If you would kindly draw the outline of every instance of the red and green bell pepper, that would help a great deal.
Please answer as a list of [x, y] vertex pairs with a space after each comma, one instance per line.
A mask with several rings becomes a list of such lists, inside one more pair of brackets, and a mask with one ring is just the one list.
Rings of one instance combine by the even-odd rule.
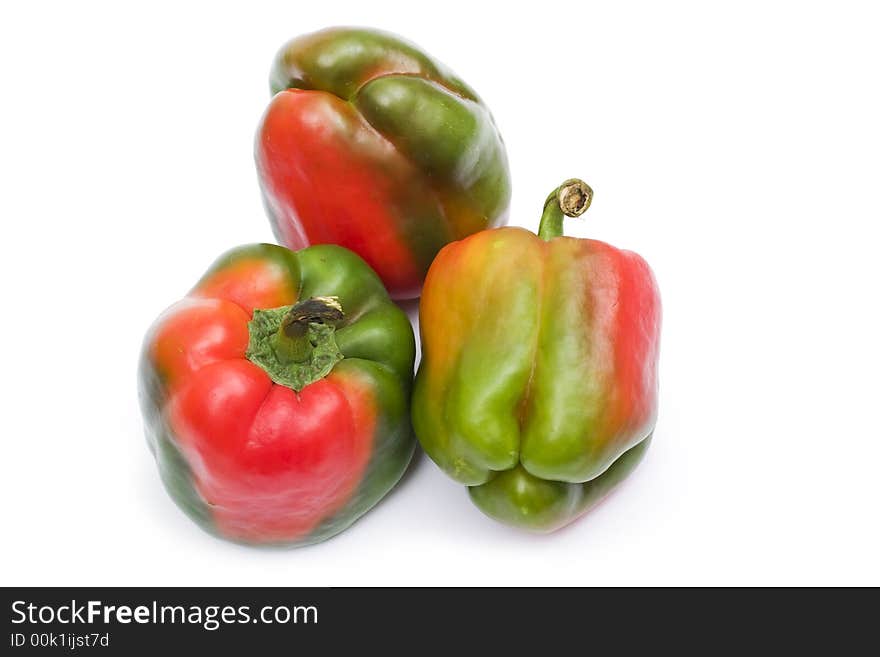
[[279, 242], [295, 250], [317, 243], [336, 243], [357, 252], [377, 271], [394, 299], [418, 297], [427, 268], [442, 245], [503, 222], [510, 196], [510, 181], [504, 144], [487, 107], [471, 88], [417, 47], [391, 34], [369, 29], [334, 28], [295, 38], [279, 51], [271, 73], [272, 100], [258, 128], [255, 151], [258, 175], [267, 211]]
[[593, 193], [581, 180], [565, 182], [547, 198], [538, 235], [517, 227], [486, 230], [443, 248], [427, 275], [420, 306], [422, 357], [413, 394], [413, 425], [424, 450], [449, 476], [468, 486], [471, 498], [483, 512], [506, 523], [536, 531], [549, 531], [562, 527], [592, 507], [636, 466], [649, 444], [657, 415], [657, 366], [661, 311], [659, 294], [652, 272], [640, 256], [595, 240], [562, 236], [563, 216], [577, 216], [587, 209]]
[[408, 414], [415, 342], [407, 317], [390, 300], [377, 275], [355, 254], [338, 246], [321, 245], [294, 252], [276, 245], [256, 244], [232, 249], [214, 264], [184, 300], [169, 308], [146, 334], [139, 379], [148, 439], [167, 490], [178, 504], [203, 527], [220, 536], [244, 543], [299, 545], [317, 542], [341, 532], [369, 509], [397, 483], [412, 455], [414, 443]]

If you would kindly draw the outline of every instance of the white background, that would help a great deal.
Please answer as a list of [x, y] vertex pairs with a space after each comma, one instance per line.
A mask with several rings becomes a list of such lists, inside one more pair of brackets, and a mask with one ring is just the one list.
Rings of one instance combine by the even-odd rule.
[[[870, 2], [633, 2], [513, 3], [288, 1], [275, 3], [6, 3], [0, 12], [0, 278], [3, 282], [0, 495], [3, 507], [1, 584], [186, 585], [880, 584], [880, 484], [878, 263], [880, 212], [880, 48], [877, 7]], [[252, 157], [253, 132], [268, 100], [269, 61], [283, 41], [297, 34], [336, 24], [370, 25], [403, 34], [452, 67], [488, 101], [507, 143], [514, 185], [510, 223], [536, 228], [542, 200], [563, 178], [581, 176], [596, 189], [592, 209], [566, 229], [640, 252], [654, 266], [664, 301], [660, 418], [653, 447], [637, 472], [595, 512], [552, 536], [525, 535], [484, 518], [459, 487], [422, 456], [395, 492], [351, 529], [322, 545], [290, 551], [257, 550], [224, 543], [200, 531], [166, 497], [144, 440], [136, 396], [136, 362], [143, 333], [161, 309], [182, 296], [217, 254], [238, 243], [273, 240], [261, 207]]]

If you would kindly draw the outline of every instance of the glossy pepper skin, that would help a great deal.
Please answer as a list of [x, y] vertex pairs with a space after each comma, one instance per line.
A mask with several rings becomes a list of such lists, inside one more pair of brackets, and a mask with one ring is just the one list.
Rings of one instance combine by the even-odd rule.
[[266, 209], [279, 242], [295, 250], [317, 243], [336, 243], [357, 252], [377, 271], [394, 299], [418, 297], [428, 267], [440, 248], [449, 242], [503, 222], [510, 196], [510, 182], [505, 147], [488, 109], [472, 89], [420, 49], [394, 35], [370, 29], [333, 28], [298, 37], [279, 51], [270, 74], [273, 98], [260, 123], [256, 136], [255, 157]]
[[398, 481], [413, 454], [414, 440], [408, 415], [414, 353], [414, 337], [406, 315], [392, 303], [375, 273], [356, 254], [335, 245], [319, 245], [295, 253], [276, 245], [256, 244], [235, 248], [219, 258], [186, 297], [162, 314], [146, 335], [139, 372], [140, 396], [148, 440], [167, 491], [184, 511], [209, 532], [234, 541], [252, 544], [301, 545], [318, 542], [341, 532], [382, 498]]
[[489, 516], [518, 527], [539, 532], [558, 530], [594, 506], [638, 464], [650, 441], [657, 414], [657, 366], [661, 312], [659, 294], [652, 272], [640, 256], [595, 240], [562, 237], [562, 215], [577, 216], [588, 207], [593, 192], [581, 181], [564, 182], [547, 200], [539, 234], [513, 227], [484, 231], [443, 248], [429, 271], [420, 304], [422, 356], [413, 394], [413, 424], [423, 448], [448, 475], [467, 486], [473, 502]]

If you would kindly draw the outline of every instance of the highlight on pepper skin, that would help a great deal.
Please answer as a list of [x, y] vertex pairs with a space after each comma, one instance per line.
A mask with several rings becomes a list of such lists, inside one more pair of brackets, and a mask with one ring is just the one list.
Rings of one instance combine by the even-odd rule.
[[591, 203], [592, 190], [580, 180], [568, 180], [548, 195], [538, 234], [512, 227], [483, 231], [443, 248], [429, 270], [419, 308], [422, 358], [416, 378], [412, 407], [414, 428], [425, 451], [449, 476], [468, 487], [471, 499], [487, 515], [511, 525], [538, 532], [553, 531], [575, 520], [593, 507], [637, 466], [650, 442], [657, 416], [657, 368], [661, 314], [659, 292], [650, 268], [640, 256], [596, 240], [564, 237], [563, 217], [581, 215]]
[[321, 541], [343, 531], [394, 487], [411, 459], [414, 445], [408, 414], [415, 344], [408, 318], [389, 299], [378, 277], [358, 256], [338, 246], [322, 245], [295, 252], [276, 245], [257, 244], [239, 247], [222, 256], [183, 300], [169, 308], [150, 329], [144, 342], [139, 375], [141, 404], [149, 443], [168, 493], [189, 516], [211, 533], [236, 542], [265, 545], [303, 545]]
[[412, 44], [392, 34], [365, 28], [332, 28], [295, 38], [280, 50], [273, 65], [270, 84], [273, 97], [257, 129], [255, 157], [265, 207], [278, 241], [294, 250], [318, 243], [336, 243], [357, 252], [379, 275], [393, 299], [417, 298], [430, 263], [443, 245], [505, 221], [511, 190], [505, 146], [488, 108], [476, 93], [445, 67]]

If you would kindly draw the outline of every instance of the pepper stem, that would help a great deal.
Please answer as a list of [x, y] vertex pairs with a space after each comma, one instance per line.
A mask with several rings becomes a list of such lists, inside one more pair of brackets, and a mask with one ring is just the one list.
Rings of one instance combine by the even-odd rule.
[[568, 179], [550, 194], [545, 202], [542, 217], [539, 225], [538, 236], [546, 241], [563, 236], [563, 217], [578, 217], [588, 209], [592, 201], [593, 191], [586, 183], [578, 179]]
[[272, 340], [272, 348], [279, 362], [284, 364], [295, 363], [301, 363], [309, 359], [314, 347], [309, 338], [309, 325], [313, 323], [322, 324], [334, 324], [343, 319], [344, 315], [337, 296], [329, 297], [315, 297], [299, 302], [292, 307], [282, 320], [280, 325]]

